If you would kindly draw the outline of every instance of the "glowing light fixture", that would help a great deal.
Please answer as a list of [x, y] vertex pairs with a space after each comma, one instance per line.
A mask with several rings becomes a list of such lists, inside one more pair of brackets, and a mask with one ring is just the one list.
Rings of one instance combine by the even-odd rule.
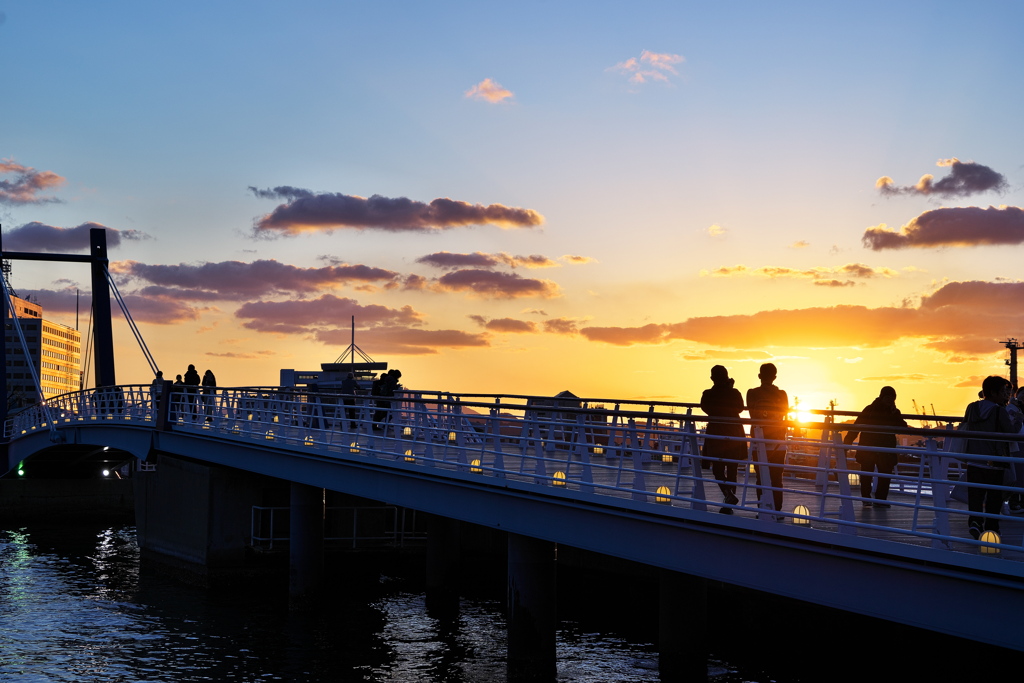
[[752, 462], [748, 465], [748, 470], [750, 474], [756, 474], [756, 463]]
[[273, 430], [268, 430], [266, 433], [266, 439], [269, 440], [274, 440], [274, 434]]
[[350, 443], [350, 452], [353, 453], [359, 453], [359, 451], [358, 442], [354, 441]]
[[304, 440], [304, 445], [310, 447], [314, 445], [314, 440], [312, 435], [308, 435]]
[[848, 476], [848, 482], [850, 486], [859, 486], [860, 482], [860, 475], [856, 473], [849, 473]]
[[481, 459], [475, 459], [471, 461], [470, 472], [479, 474], [483, 472], [481, 465]]
[[415, 457], [412, 450], [409, 449], [404, 452], [404, 458], [405, 462], [411, 462], [409, 463], [415, 462]]
[[670, 463], [674, 461], [674, 458], [670, 452], [664, 452], [661, 457], [662, 462], [666, 463]]
[[108, 477], [110, 476], [110, 472], [108, 469], [104, 469], [103, 471], [102, 469], [102, 476], [104, 477]]
[[660, 486], [657, 490], [657, 494], [655, 498], [655, 502], [663, 504], [669, 504], [671, 501], [670, 497], [671, 491], [667, 486]]
[[448, 435], [448, 441], [451, 442], [455, 442], [457, 439], [457, 435], [455, 431], [451, 431]]
[[804, 505], [797, 505], [794, 509], [793, 514], [796, 516], [792, 519], [794, 524], [805, 525], [809, 525], [810, 521], [808, 518], [810, 514], [809, 509]]
[[408, 426], [407, 426], [403, 428], [403, 436], [412, 436], [412, 428]]
[[603, 455], [604, 453], [604, 448], [600, 446], [595, 446], [593, 449], [593, 453], [596, 455]]
[[566, 476], [565, 472], [561, 471], [556, 471], [553, 475], [553, 485], [558, 486], [566, 486]]
[[981, 554], [1000, 554], [1000, 549], [998, 546], [1001, 542], [1000, 536], [997, 532], [989, 530], [984, 532], [981, 536], [979, 540], [984, 543], [995, 544], [995, 546], [981, 546], [980, 550]]

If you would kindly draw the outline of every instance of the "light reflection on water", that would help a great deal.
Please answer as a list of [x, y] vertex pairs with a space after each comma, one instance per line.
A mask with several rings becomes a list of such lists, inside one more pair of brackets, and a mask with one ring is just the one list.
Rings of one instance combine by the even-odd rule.
[[[505, 621], [500, 601], [484, 598], [462, 599], [456, 616], [437, 618], [427, 608], [423, 593], [407, 578], [362, 574], [352, 590], [337, 590], [314, 612], [288, 611], [284, 589], [228, 592], [195, 588], [140, 571], [133, 526], [63, 528], [33, 524], [22, 528], [0, 530], [0, 681], [321, 681], [440, 682], [499, 681], [505, 678]], [[564, 622], [558, 638], [559, 681], [636, 682], [658, 681], [656, 648], [650, 643], [631, 642], [616, 636], [585, 632], [574, 622]]]

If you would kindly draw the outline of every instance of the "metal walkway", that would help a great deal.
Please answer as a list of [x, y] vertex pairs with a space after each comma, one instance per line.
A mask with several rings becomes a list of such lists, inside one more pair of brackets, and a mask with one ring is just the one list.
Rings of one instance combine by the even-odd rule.
[[408, 391], [383, 409], [366, 396], [347, 406], [340, 396], [299, 392], [275, 387], [219, 389], [213, 394], [175, 392], [157, 401], [149, 385], [70, 393], [11, 418], [4, 427], [10, 443], [8, 470], [38, 452], [63, 444], [93, 444], [126, 450], [142, 461], [158, 451], [343, 492], [748, 587], [974, 639], [1024, 651], [1024, 625], [1003, 616], [1024, 611], [1024, 519], [1002, 514], [1000, 542], [977, 542], [967, 534], [965, 505], [950, 497], [961, 461], [939, 450], [940, 431], [916, 430], [918, 444], [900, 447], [901, 465], [891, 484], [890, 508], [864, 507], [855, 479], [859, 472], [841, 442], [841, 426], [828, 414], [810, 437], [789, 437], [783, 510], [759, 506], [753, 468], [768, 468], [759, 427], [751, 426], [747, 461], [741, 461], [736, 506], [724, 505], [719, 488], [699, 456], [704, 418], [684, 404], [654, 404], [516, 396], [470, 396]]

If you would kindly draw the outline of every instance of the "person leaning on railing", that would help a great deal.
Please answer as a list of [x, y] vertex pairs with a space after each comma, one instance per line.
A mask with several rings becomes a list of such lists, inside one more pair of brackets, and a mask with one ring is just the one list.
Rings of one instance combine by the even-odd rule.
[[[973, 538], [978, 539], [984, 531], [1000, 532], [998, 516], [1001, 512], [1004, 496], [1003, 491], [987, 487], [1011, 485], [1014, 477], [1008, 461], [1009, 447], [1007, 441], [995, 441], [988, 439], [967, 439], [964, 453], [991, 457], [967, 460], [966, 477], [968, 485], [968, 508], [971, 513], [983, 512], [992, 516], [983, 518], [974, 513], [968, 517], [968, 530]], [[984, 398], [968, 405], [964, 418], [967, 431], [1004, 433], [1018, 433], [1019, 427], [1015, 427], [1006, 408], [1012, 392], [1012, 386], [1004, 377], [990, 376], [983, 381], [982, 392]]]
[[[719, 422], [712, 419], [708, 420], [705, 435], [710, 436], [745, 437], [743, 426], [739, 421], [739, 417], [744, 408], [743, 398], [739, 391], [734, 388], [734, 380], [728, 376], [728, 370], [723, 365], [716, 365], [710, 370], [713, 387], [703, 392], [700, 405], [702, 410], [710, 417], [729, 418], [726, 422]], [[731, 506], [740, 503], [736, 493], [738, 462], [746, 458], [746, 445], [745, 441], [705, 438], [702, 456], [706, 461], [710, 461], [712, 472], [718, 483], [723, 495], [723, 501], [727, 506], [720, 509], [722, 514], [734, 514]]]
[[[860, 482], [863, 507], [889, 508], [890, 504], [886, 502], [891, 479], [897, 463], [897, 453], [857, 449], [856, 460], [861, 467]], [[877, 398], [862, 411], [855, 421], [854, 426], [859, 424], [876, 426], [909, 427], [895, 403], [897, 394], [893, 387], [883, 386]], [[860, 436], [860, 446], [866, 447], [896, 448], [898, 444], [894, 433], [869, 431], [863, 432], [850, 430], [844, 438], [844, 444], [851, 445]], [[873, 471], [878, 470], [876, 490], [872, 501]]]

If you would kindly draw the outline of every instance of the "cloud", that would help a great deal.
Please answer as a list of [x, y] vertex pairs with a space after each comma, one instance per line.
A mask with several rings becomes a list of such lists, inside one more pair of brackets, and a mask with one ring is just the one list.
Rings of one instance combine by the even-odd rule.
[[611, 67], [607, 70], [628, 75], [629, 82], [640, 84], [650, 81], [668, 82], [671, 76], [679, 75], [674, 66], [685, 61], [682, 55], [667, 53], [655, 53], [644, 49], [639, 58], [632, 57]]
[[718, 237], [724, 235], [727, 231], [725, 228], [717, 224], [712, 224], [707, 230], [708, 235], [712, 237]]
[[936, 183], [932, 174], [923, 175], [916, 185], [900, 187], [895, 185], [892, 177], [884, 176], [876, 180], [876, 186], [883, 195], [891, 196], [900, 195], [934, 195], [944, 198], [966, 197], [988, 191], [1001, 191], [1007, 189], [1008, 185], [1003, 175], [986, 166], [972, 162], [961, 162], [957, 159], [938, 160], [937, 166], [951, 168], [950, 174]]
[[416, 262], [439, 268], [491, 268], [504, 265], [514, 268], [519, 267], [536, 268], [559, 267], [558, 263], [541, 255], [513, 256], [503, 252], [494, 254], [476, 252], [469, 254], [443, 251], [426, 255], [416, 259]]
[[42, 192], [62, 185], [66, 182], [64, 178], [50, 171], [37, 171], [32, 168], [19, 164], [12, 159], [0, 159], [0, 176], [13, 175], [13, 180], [0, 179], [0, 204], [17, 205], [52, 203], [60, 202], [59, 199], [39, 196]]
[[315, 194], [308, 190], [286, 186], [262, 190], [253, 187], [248, 188], [258, 197], [290, 200], [254, 221], [254, 236], [290, 236], [308, 232], [331, 232], [342, 228], [375, 229], [393, 232], [427, 232], [473, 225], [492, 225], [504, 228], [534, 227], [543, 224], [544, 216], [532, 210], [493, 204], [487, 206], [444, 198], [433, 199], [429, 204], [402, 197], [392, 198], [375, 195], [367, 198], [339, 193], [327, 193]]
[[574, 335], [579, 333], [579, 321], [567, 318], [554, 318], [542, 322], [544, 332], [567, 335]]
[[399, 276], [396, 272], [368, 266], [343, 264], [314, 268], [301, 268], [271, 259], [251, 262], [229, 261], [196, 264], [152, 265], [130, 260], [113, 262], [110, 270], [126, 281], [138, 280], [151, 283], [157, 288], [147, 288], [149, 293], [173, 296], [189, 300], [242, 300], [282, 293], [309, 294], [345, 285], [392, 282]]
[[464, 269], [447, 273], [437, 280], [434, 288], [439, 291], [467, 292], [483, 298], [502, 299], [511, 299], [529, 297], [552, 298], [560, 295], [558, 286], [550, 281], [522, 277], [515, 273], [508, 273], [477, 269]]
[[683, 360], [692, 361], [721, 360], [731, 360], [739, 362], [749, 361], [752, 362], [765, 362], [775, 357], [767, 352], [752, 351], [750, 350], [712, 350], [694, 351], [687, 352], [681, 355]]
[[504, 88], [498, 83], [490, 78], [486, 78], [468, 90], [464, 94], [465, 98], [484, 100], [493, 103], [497, 103], [507, 99], [512, 99], [514, 95], [511, 91]]
[[[166, 325], [192, 321], [198, 319], [202, 309], [192, 307], [173, 297], [144, 295], [135, 293], [124, 293], [123, 297], [132, 317], [136, 322]], [[38, 301], [47, 313], [70, 314], [77, 312], [86, 317], [91, 307], [91, 292], [87, 290], [79, 292], [75, 287], [66, 287], [60, 290], [40, 289], [19, 289], [18, 293], [23, 298], [30, 298], [34, 301]], [[112, 299], [112, 314], [115, 318], [122, 316], [120, 309]]]
[[510, 318], [487, 319], [482, 316], [476, 315], [471, 315], [470, 318], [489, 331], [499, 333], [513, 333], [517, 334], [530, 333], [535, 333], [537, 330], [537, 324], [531, 321], [526, 321]]
[[64, 228], [52, 226], [37, 222], [29, 222], [3, 234], [3, 246], [5, 250], [14, 251], [62, 253], [90, 250], [90, 230], [96, 228], [106, 229], [107, 249], [119, 247], [123, 240], [137, 241], [151, 238], [146, 233], [136, 230], [118, 230], [93, 222], [87, 222], [72, 228]]
[[862, 239], [864, 246], [876, 251], [887, 249], [944, 247], [949, 246], [1013, 245], [1024, 243], [1024, 210], [1018, 207], [1004, 206], [998, 208], [990, 206], [986, 210], [979, 207], [964, 207], [942, 208], [928, 211], [913, 219], [898, 231], [888, 229], [884, 224], [866, 229]]
[[[357, 340], [361, 348], [372, 354], [407, 355], [418, 355], [437, 354], [439, 348], [449, 348], [454, 349], [487, 347], [491, 344], [485, 334], [476, 334], [455, 330], [428, 330], [404, 327], [379, 327], [357, 333]], [[337, 346], [348, 346], [350, 339], [350, 330], [346, 329], [317, 330], [314, 335], [317, 340], [325, 344]]]
[[810, 246], [810, 242], [803, 240], [799, 240], [790, 245], [790, 248], [798, 249], [802, 249]]
[[580, 255], [573, 255], [567, 254], [560, 257], [558, 259], [575, 265], [580, 265], [590, 263], [596, 263], [597, 259], [591, 257]]
[[237, 318], [245, 320], [242, 326], [256, 331], [286, 334], [296, 334], [314, 331], [313, 328], [343, 324], [354, 316], [360, 328], [372, 328], [384, 325], [408, 325], [422, 323], [423, 316], [410, 306], [397, 309], [375, 304], [361, 305], [355, 300], [326, 294], [314, 300], [247, 302], [234, 311]]
[[743, 315], [697, 317], [676, 323], [653, 323], [636, 327], [584, 327], [578, 332], [589, 340], [622, 346], [641, 344], [662, 344], [677, 340], [686, 340], [725, 348], [762, 350], [775, 347], [837, 348], [842, 347], [884, 347], [903, 339], [919, 339], [933, 349], [949, 353], [974, 353], [986, 337], [996, 351], [1007, 332], [1024, 328], [1024, 309], [1013, 304], [1024, 296], [1024, 283], [957, 282], [946, 284], [931, 295], [923, 297], [919, 306], [873, 308], [843, 305], [790, 310], [778, 309]]
[[808, 269], [796, 269], [787, 267], [767, 266], [752, 268], [744, 265], [724, 266], [711, 271], [704, 270], [700, 271], [700, 276], [727, 277], [742, 275], [749, 275], [774, 279], [781, 278], [812, 279], [816, 285], [829, 286], [852, 286], [855, 282], [836, 280], [834, 276], [841, 276], [868, 279], [879, 277], [890, 278], [898, 276], [898, 271], [887, 267], [874, 267], [859, 263], [851, 263], [836, 267], [816, 267]]
[[205, 356], [242, 360], [253, 360], [266, 358], [276, 355], [273, 351], [267, 350], [260, 350], [262, 351], [248, 352], [206, 352]]

